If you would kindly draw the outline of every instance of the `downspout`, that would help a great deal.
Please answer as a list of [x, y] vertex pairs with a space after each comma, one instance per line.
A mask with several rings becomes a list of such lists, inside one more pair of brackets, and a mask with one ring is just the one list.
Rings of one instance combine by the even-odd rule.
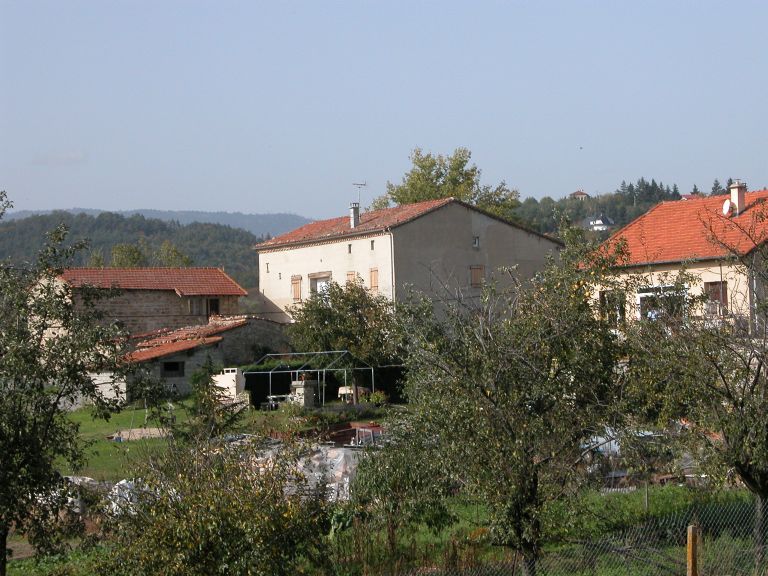
[[756, 300], [757, 294], [757, 279], [754, 270], [754, 266], [750, 266], [748, 271], [749, 277], [748, 281], [750, 301], [749, 305], [750, 311], [749, 333], [752, 335], [756, 334], [757, 330], [757, 317], [756, 310], [757, 304]]
[[395, 269], [394, 260], [394, 239], [393, 234], [391, 228], [387, 228], [387, 233], [389, 234], [390, 242], [390, 259], [391, 281], [391, 290], [393, 303], [397, 304], [396, 293]]

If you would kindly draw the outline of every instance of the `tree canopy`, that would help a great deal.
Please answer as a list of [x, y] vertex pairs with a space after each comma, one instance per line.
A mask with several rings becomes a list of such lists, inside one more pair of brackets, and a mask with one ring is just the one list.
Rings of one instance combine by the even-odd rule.
[[325, 288], [314, 293], [302, 303], [291, 308], [290, 312], [294, 321], [288, 328], [289, 336], [295, 349], [304, 352], [339, 350], [348, 350], [359, 359], [373, 366], [388, 363], [394, 360], [398, 352], [394, 335], [393, 303], [385, 297], [375, 294], [365, 288], [361, 281], [349, 281], [343, 286], [331, 281]]
[[[11, 527], [29, 534], [31, 542], [39, 547], [50, 547], [60, 543], [48, 531], [59, 511], [61, 479], [57, 471], [61, 459], [76, 468], [83, 462], [84, 440], [78, 435], [78, 426], [67, 417], [67, 406], [84, 401], [93, 403], [96, 415], [105, 416], [117, 405], [103, 396], [90, 374], [111, 371], [119, 378], [122, 371], [123, 340], [116, 327], [99, 324], [94, 302], [98, 296], [85, 291], [81, 304], [75, 307], [69, 285], [57, 281], [57, 274], [70, 263], [80, 244], [64, 248], [66, 228], [60, 227], [50, 233], [35, 261], [25, 266], [14, 265], [6, 261], [0, 263], [0, 304], [4, 313], [0, 316], [0, 452], [2, 459], [0, 478], [0, 573], [5, 575], [6, 541]], [[4, 193], [0, 193], [0, 217], [9, 204]]]
[[373, 209], [385, 208], [393, 204], [400, 205], [451, 197], [461, 200], [504, 218], [513, 219], [515, 209], [519, 204], [517, 191], [509, 189], [503, 181], [495, 186], [485, 185], [480, 183], [481, 171], [476, 165], [470, 164], [471, 152], [466, 148], [457, 148], [450, 156], [426, 154], [419, 148], [415, 148], [411, 155], [412, 168], [404, 175], [400, 184], [387, 183], [387, 191], [385, 195], [378, 198], [372, 204]]

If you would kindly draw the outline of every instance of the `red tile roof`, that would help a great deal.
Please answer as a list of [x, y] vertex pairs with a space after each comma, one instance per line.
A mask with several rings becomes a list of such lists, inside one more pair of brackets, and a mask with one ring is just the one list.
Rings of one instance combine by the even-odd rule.
[[465, 204], [453, 198], [444, 198], [411, 204], [402, 205], [390, 208], [366, 212], [361, 212], [359, 225], [351, 229], [349, 216], [334, 218], [310, 223], [292, 231], [266, 241], [255, 246], [255, 250], [261, 250], [333, 239], [379, 232], [407, 223], [441, 207], [453, 202]]
[[207, 325], [199, 325], [186, 327], [170, 331], [165, 328], [149, 334], [147, 338], [137, 343], [135, 350], [127, 355], [126, 359], [131, 362], [143, 362], [203, 346], [209, 345], [221, 341], [224, 337], [216, 335], [245, 325], [249, 322], [245, 317], [237, 316], [235, 317], [212, 317]]
[[170, 342], [150, 348], [142, 348], [128, 354], [126, 358], [129, 362], [133, 362], [137, 363], [144, 362], [203, 346], [210, 345], [223, 340], [223, 337], [216, 337]]
[[724, 216], [722, 210], [724, 200], [731, 198], [726, 195], [660, 203], [646, 213], [612, 235], [602, 246], [612, 248], [622, 239], [627, 242], [628, 258], [624, 265], [637, 265], [680, 262], [687, 260], [707, 260], [723, 258], [733, 253], [742, 254], [748, 253], [768, 238], [768, 189], [746, 193], [745, 208], [740, 214]]
[[60, 277], [74, 287], [87, 285], [99, 288], [116, 288], [128, 290], [173, 290], [180, 296], [246, 296], [247, 292], [220, 268], [72, 268], [64, 271]]

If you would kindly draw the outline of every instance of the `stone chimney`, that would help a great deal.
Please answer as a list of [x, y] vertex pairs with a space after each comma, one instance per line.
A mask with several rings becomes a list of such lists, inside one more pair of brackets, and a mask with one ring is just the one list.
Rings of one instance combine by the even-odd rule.
[[359, 203], [353, 201], [350, 205], [349, 214], [350, 224], [350, 228], [354, 229], [359, 225], [360, 215], [359, 207]]
[[737, 179], [729, 186], [730, 194], [730, 198], [732, 205], [735, 209], [736, 215], [739, 215], [745, 208], [745, 197], [747, 189], [746, 184]]

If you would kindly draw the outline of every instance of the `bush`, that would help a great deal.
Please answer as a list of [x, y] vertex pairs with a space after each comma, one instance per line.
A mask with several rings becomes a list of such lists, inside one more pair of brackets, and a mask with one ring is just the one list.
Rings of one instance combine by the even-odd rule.
[[323, 557], [319, 552], [323, 537], [327, 530], [327, 517], [323, 482], [312, 485], [300, 470], [298, 449], [245, 443], [223, 447], [208, 444], [191, 448], [172, 447], [160, 460], [148, 464], [142, 472], [135, 510], [117, 519], [111, 533], [115, 543], [113, 555], [101, 564], [99, 572], [116, 575], [143, 574], [169, 575], [216, 574], [288, 575], [295, 573], [301, 564], [323, 564]]

